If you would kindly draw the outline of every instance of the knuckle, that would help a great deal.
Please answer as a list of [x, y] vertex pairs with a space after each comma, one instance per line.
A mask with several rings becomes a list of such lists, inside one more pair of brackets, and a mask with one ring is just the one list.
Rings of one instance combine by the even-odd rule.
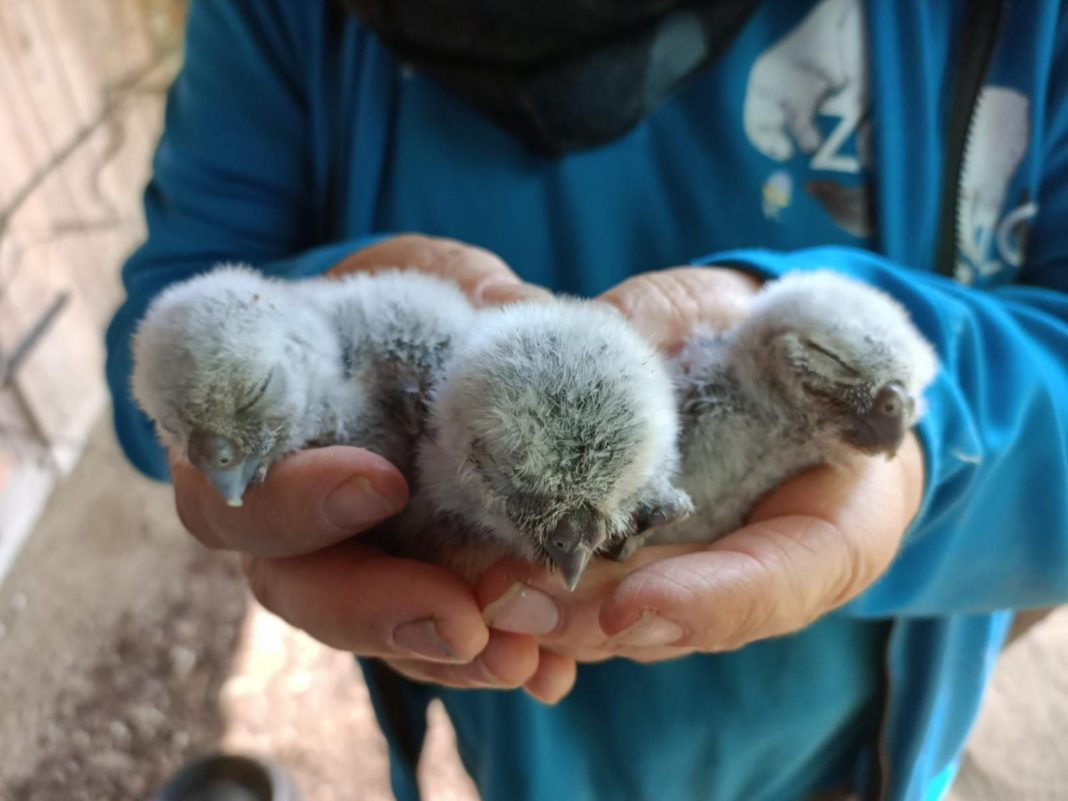
[[627, 291], [621, 291], [623, 287], [618, 287], [600, 296], [598, 300], [615, 309], [625, 319], [630, 320], [634, 318], [633, 306], [631, 297]]

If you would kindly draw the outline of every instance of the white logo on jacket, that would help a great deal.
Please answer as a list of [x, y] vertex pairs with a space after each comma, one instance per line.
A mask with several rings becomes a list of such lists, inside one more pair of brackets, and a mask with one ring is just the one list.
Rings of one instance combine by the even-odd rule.
[[[810, 169], [854, 175], [861, 173], [868, 163], [868, 129], [869, 85], [863, 7], [859, 0], [823, 0], [794, 29], [759, 56], [750, 72], [743, 109], [743, 126], [750, 143], [765, 156], [783, 163], [799, 152], [810, 155]], [[866, 187], [829, 180], [813, 180], [804, 189], [819, 202], [838, 226], [859, 237], [868, 237], [872, 232], [870, 208]], [[837, 118], [838, 122], [825, 138], [817, 123], [820, 116]], [[853, 140], [854, 152], [846, 147]]]
[[[861, 0], [822, 0], [798, 25], [759, 56], [750, 72], [743, 109], [743, 125], [747, 137], [755, 149], [777, 162], [787, 162], [799, 152], [810, 156], [809, 169], [859, 175], [870, 165], [869, 79], [864, 10]], [[1024, 261], [1028, 224], [1038, 211], [1031, 197], [1007, 198], [1012, 181], [1027, 151], [1030, 134], [1028, 97], [1013, 89], [989, 85], [982, 90], [974, 115], [961, 177], [958, 217], [960, 247], [955, 277], [965, 284], [995, 276], [1007, 266], [1017, 267]], [[805, 181], [804, 190], [818, 201], [837, 226], [863, 239], [874, 232], [867, 186], [823, 179]], [[777, 221], [791, 199], [789, 173], [779, 167], [769, 177], [761, 192], [765, 217]], [[838, 118], [838, 122], [824, 138], [817, 123], [820, 116]], [[846, 150], [852, 137], [854, 152]], [[1002, 214], [1007, 202], [1015, 203]]]
[[1028, 149], [1030, 134], [1029, 99], [1019, 92], [1005, 87], [989, 86], [982, 90], [972, 124], [965, 163], [962, 171], [958, 215], [960, 247], [955, 277], [963, 283], [972, 283], [979, 277], [989, 277], [1001, 271], [1005, 265], [1020, 266], [1023, 261], [1028, 224], [1038, 211], [1037, 203], [1025, 197], [1013, 208], [1002, 215], [1011, 182]]

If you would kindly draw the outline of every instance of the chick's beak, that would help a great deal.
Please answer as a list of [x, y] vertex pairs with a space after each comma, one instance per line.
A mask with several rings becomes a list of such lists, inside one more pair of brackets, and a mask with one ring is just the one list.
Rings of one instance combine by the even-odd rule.
[[851, 444], [868, 453], [881, 453], [889, 459], [897, 453], [911, 425], [915, 403], [898, 383], [885, 385], [877, 394], [870, 410], [856, 420], [856, 425], [851, 437]]
[[230, 468], [206, 472], [205, 475], [225, 500], [230, 507], [239, 507], [243, 505], [243, 495], [259, 467], [258, 462], [252, 459], [246, 459]]
[[191, 435], [188, 448], [188, 457], [191, 464], [207, 477], [229, 506], [238, 507], [242, 505], [242, 496], [259, 468], [258, 460], [247, 456], [229, 439], [198, 430]]
[[594, 552], [604, 542], [606, 534], [605, 521], [594, 513], [584, 510], [580, 510], [564, 519], [558, 524], [545, 546], [548, 556], [559, 571], [568, 590], [573, 592], [587, 567]]
[[551, 542], [546, 546], [550, 557], [556, 567], [560, 572], [566, 587], [569, 591], [574, 591], [592, 556], [592, 548], [583, 544], [579, 544], [569, 551], [566, 547], [557, 547], [557, 543]]

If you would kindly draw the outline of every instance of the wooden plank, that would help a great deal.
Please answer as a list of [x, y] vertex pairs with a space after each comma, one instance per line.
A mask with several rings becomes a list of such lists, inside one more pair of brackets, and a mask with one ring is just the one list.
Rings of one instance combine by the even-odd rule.
[[[65, 290], [77, 296], [15, 378], [15, 385], [40, 428], [51, 441], [67, 453], [69, 443], [79, 438], [78, 427], [87, 427], [87, 416], [99, 408], [103, 396], [102, 349], [98, 331], [66, 264], [90, 261], [94, 256], [87, 248], [74, 249], [69, 242], [47, 236], [55, 219], [76, 219], [77, 208], [65, 185], [50, 173], [24, 200], [8, 222], [0, 268], [4, 290], [0, 302], [0, 348], [11, 349], [58, 293]], [[20, 177], [25, 185], [55, 160], [55, 151], [42, 131], [34, 96], [27, 85], [17, 83], [24, 71], [0, 70], [0, 105], [13, 111], [10, 128], [16, 133], [12, 151], [0, 153], [0, 172]], [[9, 19], [0, 21], [6, 35], [0, 39], [0, 46], [10, 46]]]
[[[179, 0], [0, 0], [0, 105], [6, 116], [0, 128], [0, 352], [10, 350], [60, 291], [70, 293], [70, 301], [20, 367], [11, 385], [0, 389], [0, 576], [29, 527], [57, 475], [75, 464], [92, 422], [105, 406], [102, 332], [121, 297], [118, 269], [127, 252], [144, 236], [140, 199], [162, 118], [162, 86], [177, 67], [164, 57], [176, 47], [186, 4]], [[148, 83], [157, 87], [155, 93], [142, 91]]]
[[9, 388], [0, 390], [0, 580], [29, 532], [34, 520], [42, 509], [57, 475], [48, 448], [33, 429], [32, 423], [14, 391]]
[[[64, 0], [37, 0], [31, 5], [39, 23], [34, 31], [48, 39], [48, 46], [89, 123], [100, 121], [99, 127], [72, 158], [68, 159], [56, 169], [63, 184], [76, 188], [75, 195], [85, 200], [76, 219], [55, 221], [65, 236], [76, 238], [91, 247], [96, 258], [72, 265], [74, 282], [79, 285], [102, 330], [121, 297], [116, 269], [143, 235], [140, 198], [147, 176], [147, 168], [158, 134], [162, 109], [160, 99], [141, 92], [132, 78], [142, 76], [160, 57], [152, 48], [138, 41], [147, 35], [107, 11], [115, 4], [109, 1], [102, 6], [92, 0], [74, 5]], [[121, 48], [108, 45], [116, 40], [124, 42]], [[151, 114], [151, 126], [147, 125], [145, 114]]]
[[[121, 31], [124, 41], [132, 41], [136, 50], [131, 51], [147, 62], [162, 62], [168, 64], [162, 81], [154, 81], [157, 87], [168, 86], [179, 62], [181, 54], [181, 44], [187, 8], [187, 0], [88, 0], [87, 6], [91, 6], [100, 18], [109, 17], [113, 30]], [[147, 131], [157, 131], [159, 117], [150, 109], [142, 109], [139, 113]]]
[[[47, 32], [50, 47], [55, 53], [68, 83], [72, 85], [75, 97], [89, 109], [88, 118], [95, 118], [108, 106], [120, 100], [122, 85], [143, 72], [156, 60], [128, 31], [105, 13], [110, 3], [101, 8], [92, 0], [72, 4], [66, 0], [34, 0], [33, 11], [41, 21], [41, 30]], [[111, 134], [116, 139], [141, 141], [149, 136], [148, 127], [136, 116]], [[144, 165], [132, 163], [119, 173], [128, 181], [140, 177]], [[122, 47], [113, 46], [114, 41], [122, 41]]]
[[[34, 166], [33, 172], [5, 171], [27, 181], [48, 165], [51, 169], [10, 223], [8, 257], [13, 247], [23, 266], [9, 295], [5, 322], [0, 324], [0, 342], [13, 342], [32, 320], [42, 304], [58, 290], [72, 288], [79, 301], [65, 314], [60, 337], [42, 344], [43, 351], [17, 380], [43, 430], [57, 441], [78, 437], [79, 432], [63, 421], [84, 420], [83, 405], [94, 408], [103, 386], [98, 368], [103, 355], [98, 338], [120, 298], [117, 267], [141, 234], [139, 194], [146, 178], [150, 141], [133, 109], [143, 98], [133, 97], [129, 108], [106, 96], [109, 83], [146, 69], [128, 60], [103, 66], [99, 59], [84, 60], [78, 53], [126, 51], [89, 38], [83, 50], [70, 46], [56, 50], [56, 57], [48, 57], [48, 39], [73, 39], [79, 32], [58, 25], [66, 18], [56, 8], [22, 0], [6, 6], [0, 18], [0, 42], [14, 57], [7, 60], [15, 66], [1, 81], [5, 107], [14, 109], [17, 161]], [[65, 376], [71, 400], [56, 397], [56, 389], [43, 362]], [[142, 147], [131, 149], [127, 130], [142, 131], [134, 141]], [[81, 73], [79, 80], [68, 80], [63, 71]], [[127, 198], [123, 209], [110, 198]], [[111, 25], [112, 40], [124, 34]], [[104, 180], [110, 168], [114, 179], [110, 185]], [[66, 141], [57, 139], [56, 130], [66, 132]]]
[[[46, 168], [55, 162], [67, 143], [77, 138], [93, 121], [88, 99], [78, 100], [59, 62], [51, 51], [49, 38], [32, 3], [25, 0], [0, 3], [0, 44], [6, 51], [7, 94], [17, 112], [12, 121], [30, 147], [34, 171]], [[67, 185], [60, 178], [54, 198], [66, 195], [69, 200], [68, 220], [77, 219], [82, 210], [92, 208], [95, 199], [79, 184]], [[99, 258], [92, 243], [86, 245], [80, 257], [82, 263]]]
[[67, 291], [73, 298], [28, 356], [13, 379], [36, 423], [58, 452], [68, 453], [86, 435], [93, 417], [102, 407], [105, 395], [103, 377], [104, 348], [98, 325], [68, 272], [53, 267], [68, 257], [69, 242], [44, 242], [21, 253], [22, 265], [15, 278], [7, 283], [4, 296], [0, 301], [0, 343], [7, 352], [26, 334], [57, 295]]

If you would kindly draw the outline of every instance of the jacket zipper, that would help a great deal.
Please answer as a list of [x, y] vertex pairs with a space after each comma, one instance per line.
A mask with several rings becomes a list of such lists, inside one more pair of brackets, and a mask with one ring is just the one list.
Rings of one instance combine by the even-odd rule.
[[980, 93], [986, 77], [1005, 14], [1007, 0], [973, 0], [968, 3], [956, 50], [957, 68], [954, 78], [951, 111], [946, 132], [945, 160], [943, 168], [939, 234], [935, 256], [935, 267], [940, 274], [952, 277], [955, 273], [957, 255], [961, 242], [961, 184], [972, 135]]
[[[964, 167], [971, 142], [980, 93], [986, 77], [1002, 25], [1009, 0], [973, 0], [967, 6], [957, 49], [957, 68], [954, 78], [951, 112], [946, 131], [945, 158], [943, 168], [939, 234], [935, 254], [935, 267], [938, 273], [950, 277], [954, 276], [961, 235], [961, 193]], [[866, 798], [884, 801], [889, 796], [891, 776], [886, 737], [892, 685], [888, 664], [890, 637], [888, 633], [884, 662], [884, 711], [872, 755], [872, 770], [864, 793]]]

